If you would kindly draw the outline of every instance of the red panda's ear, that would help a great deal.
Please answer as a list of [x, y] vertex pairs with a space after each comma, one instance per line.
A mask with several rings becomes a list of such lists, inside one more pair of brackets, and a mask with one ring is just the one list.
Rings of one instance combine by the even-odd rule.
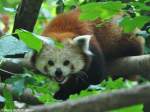
[[81, 35], [83, 36], [78, 36], [73, 39], [73, 44], [79, 46], [83, 51], [85, 53], [88, 55], [92, 55], [92, 53], [89, 48], [90, 42], [92, 35]]

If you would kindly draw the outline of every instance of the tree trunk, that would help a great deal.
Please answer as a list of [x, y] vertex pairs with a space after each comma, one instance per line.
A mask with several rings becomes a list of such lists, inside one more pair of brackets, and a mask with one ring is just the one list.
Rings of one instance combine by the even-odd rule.
[[14, 26], [13, 28], [13, 32], [15, 32], [15, 30], [21, 28], [29, 31], [32, 32], [34, 28], [34, 26], [36, 22], [40, 8], [42, 4], [43, 0], [22, 0], [19, 6], [18, 7], [17, 12], [15, 18]]

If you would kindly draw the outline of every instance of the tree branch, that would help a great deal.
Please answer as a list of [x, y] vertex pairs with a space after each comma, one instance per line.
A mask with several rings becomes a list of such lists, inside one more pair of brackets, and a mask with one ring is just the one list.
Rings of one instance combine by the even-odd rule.
[[147, 79], [149, 79], [150, 81], [150, 68], [149, 70], [150, 64], [150, 55], [141, 55], [139, 56], [134, 56], [122, 58], [108, 64], [107, 65], [107, 74], [108, 74], [112, 75], [117, 76], [119, 75], [124, 77], [129, 76], [129, 77], [136, 74], [140, 74], [141, 75]]
[[[16, 92], [13, 90], [11, 85], [7, 85], [6, 88], [11, 94], [12, 92], [13, 98], [13, 99], [18, 101], [27, 103], [28, 104], [33, 105], [42, 104], [42, 102], [40, 102], [37, 98], [33, 96], [31, 90], [28, 89], [27, 88], [21, 96], [16, 95]], [[3, 90], [5, 86], [5, 84], [0, 83], [0, 94], [3, 94]]]
[[0, 58], [0, 75], [1, 81], [3, 81], [8, 78], [12, 75], [22, 73], [24, 72], [24, 68], [30, 69], [34, 69], [30, 63], [30, 61], [26, 58], [27, 59], [23, 58], [15, 58], [17, 59], [13, 58]]
[[111, 91], [113, 92], [106, 94], [108, 93], [103, 93], [99, 95], [80, 99], [81, 100], [73, 101], [69, 100], [65, 102], [57, 103], [59, 104], [49, 105], [43, 105], [32, 107], [30, 108], [28, 112], [102, 112], [119, 108], [133, 105], [138, 104], [142, 104], [146, 102], [150, 101], [150, 84], [144, 84], [146, 85], [142, 85], [129, 89], [123, 89], [115, 91]]

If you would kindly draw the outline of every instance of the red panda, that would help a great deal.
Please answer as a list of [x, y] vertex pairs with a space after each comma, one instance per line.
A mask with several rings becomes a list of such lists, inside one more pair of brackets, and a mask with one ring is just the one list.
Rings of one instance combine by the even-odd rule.
[[[41, 52], [36, 59], [35, 64], [36, 68], [41, 72], [48, 75], [53, 79], [60, 83], [60, 89], [53, 97], [57, 99], [62, 99], [64, 100], [68, 98], [70, 94], [79, 93], [82, 89], [86, 89], [89, 85], [96, 84], [103, 80], [106, 76], [105, 71], [106, 69], [105, 64], [118, 58], [128, 56], [140, 55], [143, 50], [143, 45], [140, 38], [136, 38], [135, 34], [129, 34], [123, 33], [122, 29], [117, 25], [112, 22], [104, 22], [100, 20], [90, 21], [82, 21], [79, 19], [80, 13], [79, 9], [65, 13], [61, 14], [55, 17], [47, 26], [44, 30], [42, 34], [44, 36], [52, 38], [63, 43], [64, 47], [60, 48], [55, 47], [46, 45], [44, 50], [43, 48]], [[101, 27], [97, 27], [97, 25], [103, 23]]]

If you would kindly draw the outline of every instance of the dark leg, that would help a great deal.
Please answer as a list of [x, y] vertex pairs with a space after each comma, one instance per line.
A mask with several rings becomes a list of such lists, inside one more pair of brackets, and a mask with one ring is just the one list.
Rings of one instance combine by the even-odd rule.
[[98, 47], [92, 46], [91, 45], [90, 49], [93, 53], [92, 59], [90, 65], [89, 69], [87, 71], [88, 77], [88, 81], [89, 83], [95, 85], [93, 84], [97, 84], [99, 83], [107, 77], [105, 73], [105, 68], [106, 70], [105, 66], [105, 62], [104, 58], [103, 53], [99, 47], [97, 46]]
[[[84, 79], [81, 79], [77, 77], [74, 76], [70, 78], [65, 84], [61, 85], [60, 84], [60, 89], [55, 93], [54, 98], [60, 100], [64, 100], [68, 99], [71, 94], [79, 93], [77, 94], [79, 94], [81, 90], [82, 90], [86, 89], [89, 85], [86, 78], [82, 77]], [[79, 74], [74, 74], [77, 75]], [[80, 73], [79, 75], [81, 75]]]

